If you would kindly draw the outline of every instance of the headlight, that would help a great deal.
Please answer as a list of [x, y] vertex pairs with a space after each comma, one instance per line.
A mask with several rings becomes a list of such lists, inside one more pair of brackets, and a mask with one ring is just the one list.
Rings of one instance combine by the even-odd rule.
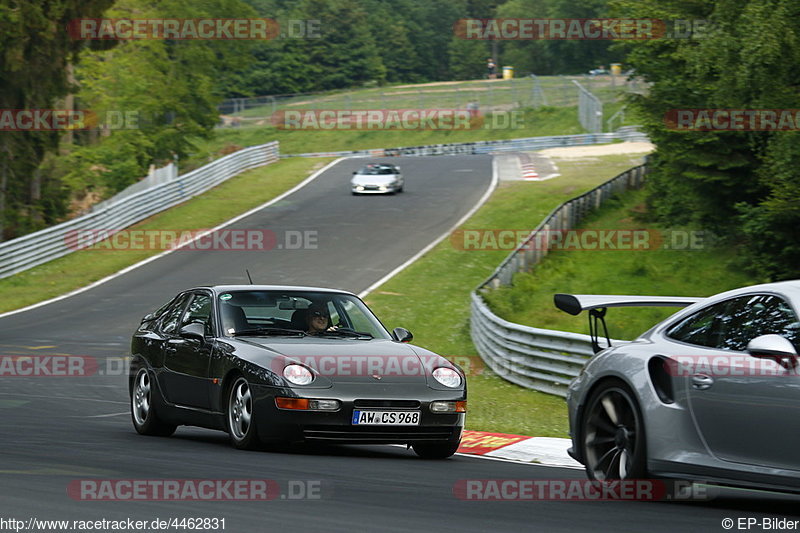
[[292, 364], [285, 367], [283, 371], [283, 376], [290, 382], [297, 385], [307, 385], [313, 381], [314, 377], [310, 370], [304, 366], [296, 364]]
[[433, 377], [440, 383], [445, 386], [453, 388], [459, 387], [461, 384], [461, 376], [454, 369], [446, 367], [439, 367], [434, 369], [432, 373]]

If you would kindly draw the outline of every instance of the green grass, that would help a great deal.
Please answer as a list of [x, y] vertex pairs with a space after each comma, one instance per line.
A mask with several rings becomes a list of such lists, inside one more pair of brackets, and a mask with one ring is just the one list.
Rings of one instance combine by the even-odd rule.
[[[281, 142], [281, 154], [293, 154], [311, 151], [341, 151], [494, 140], [553, 135], [564, 135], [586, 133], [578, 121], [577, 104], [577, 88], [569, 81], [575, 78], [604, 101], [604, 122], [624, 105], [624, 90], [621, 86], [611, 87], [608, 78], [553, 77], [538, 77], [549, 106], [532, 109], [532, 83], [528, 80], [468, 81], [436, 86], [416, 85], [352, 90], [285, 98], [276, 96], [275, 103], [251, 108], [237, 114], [245, 119], [239, 127], [222, 127], [215, 130], [212, 139], [195, 141], [196, 150], [181, 165], [181, 169], [192, 169], [233, 150], [276, 140]], [[275, 128], [268, 119], [275, 111], [311, 109], [406, 109], [414, 108], [439, 109], [463, 108], [473, 99], [479, 100], [486, 119], [482, 127], [469, 130], [406, 130], [364, 131], [332, 130], [284, 130]], [[504, 127], [506, 122], [493, 118], [492, 111], [498, 109], [518, 111], [521, 115], [519, 127]], [[623, 121], [615, 121], [614, 127], [636, 123], [637, 118], [629, 112]]]
[[[239, 127], [222, 127], [215, 129], [211, 139], [195, 139], [195, 149], [188, 159], [181, 162], [181, 171], [193, 169], [234, 150], [275, 140], [281, 141], [281, 154], [293, 154], [314, 151], [342, 151], [507, 139], [551, 135], [564, 135], [585, 133], [577, 118], [577, 87], [569, 80], [576, 79], [604, 101], [604, 122], [624, 105], [624, 88], [619, 85], [612, 87], [607, 77], [594, 78], [550, 76], [538, 78], [549, 106], [531, 109], [533, 83], [528, 79], [487, 81], [477, 80], [435, 85], [418, 85], [346, 90], [327, 93], [283, 97], [278, 95], [274, 101], [234, 114], [245, 119]], [[463, 108], [472, 100], [478, 100], [486, 119], [483, 127], [470, 130], [406, 130], [366, 131], [282, 130], [274, 127], [269, 119], [273, 112], [308, 109], [444, 109]], [[518, 127], [510, 128], [498, 119], [493, 122], [493, 110], [519, 110], [522, 118]], [[623, 121], [615, 121], [614, 127], [636, 123], [636, 117], [628, 113]]]
[[[576, 293], [687, 296], [708, 296], [727, 290], [761, 281], [745, 274], [735, 266], [735, 255], [733, 249], [717, 247], [706, 237], [705, 242], [697, 242], [695, 247], [685, 246], [685, 236], [698, 229], [665, 226], [646, 221], [644, 210], [645, 192], [640, 190], [626, 193], [614, 199], [590, 216], [581, 227], [602, 230], [621, 229], [649, 231], [655, 249], [623, 250], [563, 250], [551, 252], [532, 272], [516, 274], [512, 286], [485, 291], [484, 297], [495, 313], [509, 321], [543, 328], [588, 333], [588, 320], [584, 315], [574, 317], [556, 309], [553, 304], [553, 293]], [[609, 310], [606, 320], [611, 338], [632, 339], [675, 312], [678, 308], [621, 308]], [[660, 245], [661, 240], [673, 249], [666, 249]]]
[[[463, 108], [471, 101], [477, 101], [483, 109], [526, 107], [532, 104], [533, 82], [527, 78], [508, 80], [476, 80], [444, 83], [386, 86], [378, 88], [352, 89], [313, 94], [264, 97], [248, 103], [251, 107], [233, 114], [245, 119], [245, 123], [250, 119], [267, 117], [278, 111], [304, 109], [427, 109], [440, 108], [444, 109]], [[557, 77], [540, 77], [540, 86], [546, 91], [560, 97], [568, 93], [569, 98], [558, 98], [550, 105], [577, 105], [577, 88], [568, 79]], [[620, 89], [603, 89], [607, 97], [615, 95]]]
[[[484, 108], [519, 106], [526, 107], [533, 103], [532, 92], [535, 86], [530, 78], [523, 77], [510, 80], [474, 80], [453, 82], [409, 85], [404, 84], [374, 88], [351, 89], [301, 95], [282, 95], [261, 97], [247, 104], [253, 106], [232, 114], [246, 119], [270, 116], [273, 112], [294, 109], [392, 109], [415, 108], [464, 108], [469, 101], [477, 101]], [[549, 105], [577, 105], [577, 89], [571, 80], [575, 80], [599, 97], [604, 102], [612, 101], [626, 90], [623, 82], [619, 80], [613, 85], [610, 77], [558, 76], [541, 76], [537, 78]]]
[[[447, 238], [427, 254], [368, 296], [367, 302], [389, 328], [405, 326], [415, 334], [415, 343], [458, 361], [478, 356], [469, 336], [469, 293], [489, 275], [509, 252], [503, 251], [464, 251]], [[558, 204], [585, 191], [641, 162], [640, 157], [608, 156], [583, 160], [558, 162], [562, 177], [544, 182], [506, 182], [501, 184], [486, 204], [464, 225], [463, 229], [502, 229], [531, 230]], [[512, 385], [488, 372], [468, 376], [469, 398], [469, 412], [466, 425], [469, 429], [543, 436], [565, 437], [568, 429], [564, 399]]]
[[[297, 158], [277, 162], [270, 165], [248, 171], [180, 205], [151, 217], [129, 228], [141, 230], [179, 230], [208, 229], [261, 204], [277, 196], [306, 178], [313, 170], [326, 164], [331, 159], [303, 159]], [[81, 250], [7, 278], [0, 280], [0, 312], [21, 308], [68, 292], [87, 285], [142, 260], [161, 252], [161, 250], [110, 250], [99, 248], [94, 250]]]
[[487, 117], [484, 127], [466, 130], [386, 130], [382, 131], [314, 130], [284, 130], [275, 128], [267, 122], [260, 126], [216, 129], [213, 139], [195, 141], [196, 148], [190, 159], [181, 163], [181, 171], [199, 166], [220, 155], [239, 148], [261, 144], [275, 140], [280, 141], [280, 154], [293, 154], [309, 152], [356, 150], [437, 144], [509, 139], [538, 136], [578, 134], [584, 132], [578, 121], [576, 108], [557, 108], [553, 107], [536, 110], [523, 110], [518, 128], [503, 127], [505, 122], [492, 122], [491, 116]]

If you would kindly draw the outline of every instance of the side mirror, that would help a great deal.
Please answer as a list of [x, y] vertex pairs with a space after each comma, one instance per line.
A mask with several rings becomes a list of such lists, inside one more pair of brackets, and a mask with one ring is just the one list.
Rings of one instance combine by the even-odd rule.
[[353, 175], [357, 174], [357, 171], [353, 171], [352, 173]]
[[771, 359], [781, 364], [786, 367], [785, 360], [789, 361], [789, 368], [796, 367], [798, 354], [794, 346], [789, 340], [782, 336], [775, 334], [768, 334], [759, 336], [753, 339], [748, 343], [747, 348], [748, 353], [753, 357]]
[[205, 326], [201, 323], [197, 322], [193, 322], [184, 326], [180, 329], [179, 334], [183, 338], [200, 340], [202, 342], [205, 338]]
[[410, 342], [413, 338], [412, 333], [404, 328], [401, 327], [393, 328], [392, 335], [395, 340], [399, 342]]

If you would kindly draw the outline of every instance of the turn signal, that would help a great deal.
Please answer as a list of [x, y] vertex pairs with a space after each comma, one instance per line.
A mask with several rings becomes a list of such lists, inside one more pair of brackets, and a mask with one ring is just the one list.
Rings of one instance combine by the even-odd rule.
[[278, 408], [284, 409], [307, 410], [309, 407], [309, 400], [302, 398], [294, 398], [276, 397], [275, 401]]

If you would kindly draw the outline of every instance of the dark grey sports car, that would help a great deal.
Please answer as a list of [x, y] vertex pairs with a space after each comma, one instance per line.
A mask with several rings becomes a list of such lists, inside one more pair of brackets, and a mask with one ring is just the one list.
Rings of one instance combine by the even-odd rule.
[[466, 411], [466, 381], [462, 371], [443, 357], [409, 343], [412, 334], [399, 327], [390, 333], [355, 294], [324, 288], [244, 285], [198, 287], [182, 292], [158, 310], [144, 317], [132, 340], [130, 376], [131, 413], [135, 429], [143, 435], [171, 435], [179, 424], [227, 431], [235, 448], [252, 449], [263, 443], [309, 441], [374, 444], [408, 444], [423, 458], [448, 458], [458, 449]]

